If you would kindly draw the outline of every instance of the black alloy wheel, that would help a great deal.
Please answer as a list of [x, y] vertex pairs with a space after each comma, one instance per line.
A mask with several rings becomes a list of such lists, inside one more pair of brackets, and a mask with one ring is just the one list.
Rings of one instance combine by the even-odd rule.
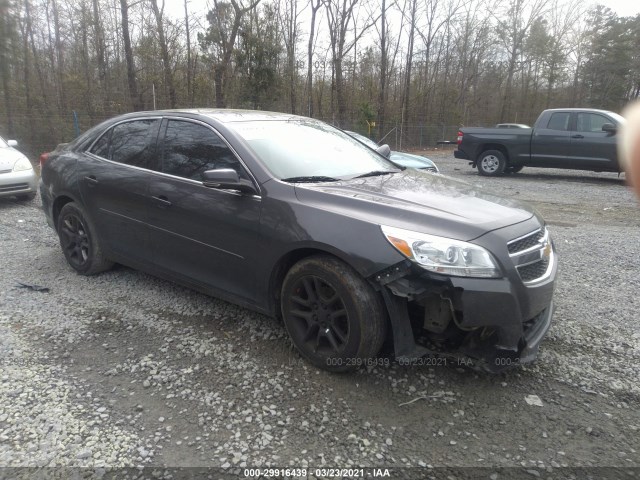
[[70, 266], [77, 272], [84, 275], [91, 275], [111, 268], [113, 264], [103, 256], [101, 247], [94, 234], [95, 230], [82, 209], [74, 201], [64, 205], [59, 214], [57, 228], [61, 246], [66, 259]]
[[90, 244], [86, 229], [80, 217], [72, 213], [62, 217], [60, 230], [62, 247], [69, 262], [74, 269], [81, 268], [88, 260], [90, 253]]
[[328, 255], [317, 255], [301, 260], [290, 269], [283, 283], [281, 307], [284, 323], [295, 346], [305, 358], [318, 367], [331, 371], [345, 371], [357, 369], [378, 353], [386, 335], [387, 321], [386, 310], [378, 293], [352, 268], [336, 258]]
[[302, 340], [307, 348], [324, 355], [340, 354], [344, 349], [348, 341], [350, 332], [348, 314], [343, 300], [333, 287], [320, 277], [310, 275], [299, 278], [293, 287], [293, 293], [289, 300], [298, 307], [289, 311], [293, 326], [297, 330], [297, 334]]

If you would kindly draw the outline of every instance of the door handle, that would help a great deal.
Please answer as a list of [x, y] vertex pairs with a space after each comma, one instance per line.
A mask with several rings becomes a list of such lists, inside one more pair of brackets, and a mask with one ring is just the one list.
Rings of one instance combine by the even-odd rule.
[[572, 135], [571, 138], [579, 139], [583, 139], [584, 137], [583, 135], [577, 134], [576, 135]]
[[154, 196], [152, 197], [156, 202], [160, 208], [164, 208], [168, 207], [172, 205], [172, 201], [171, 203], [166, 196], [160, 195], [162, 196]]
[[94, 186], [98, 184], [99, 183], [95, 176], [91, 175], [89, 176], [85, 176], [84, 178], [88, 185], [90, 186]]

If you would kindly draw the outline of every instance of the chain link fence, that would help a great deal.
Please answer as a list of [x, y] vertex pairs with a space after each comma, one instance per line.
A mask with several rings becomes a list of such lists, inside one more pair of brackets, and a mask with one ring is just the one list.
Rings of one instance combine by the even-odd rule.
[[[66, 143], [71, 141], [79, 134], [106, 119], [111, 115], [89, 115], [79, 112], [75, 117], [72, 111], [68, 114], [33, 115], [29, 114], [14, 114], [12, 117], [13, 135], [8, 134], [8, 119], [5, 112], [0, 112], [0, 133], [6, 140], [10, 137], [18, 141], [20, 150], [24, 153], [35, 163], [41, 153], [53, 150], [60, 143]], [[384, 132], [380, 134], [377, 126], [370, 127], [360, 121], [352, 121], [343, 129], [354, 131], [362, 134], [381, 144], [388, 144], [392, 150], [402, 151], [423, 150], [452, 146], [456, 144], [457, 132], [459, 127], [454, 125], [412, 124], [403, 126], [398, 123], [385, 123]], [[329, 123], [334, 123], [329, 119], [323, 119]]]

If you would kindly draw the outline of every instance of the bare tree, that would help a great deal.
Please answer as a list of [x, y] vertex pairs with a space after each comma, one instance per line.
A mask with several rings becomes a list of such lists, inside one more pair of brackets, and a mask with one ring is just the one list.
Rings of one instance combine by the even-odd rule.
[[187, 97], [189, 106], [193, 106], [193, 69], [191, 39], [190, 25], [189, 18], [188, 5], [188, 1], [184, 0], [185, 29], [186, 39], [187, 61], [186, 69], [187, 89]]
[[176, 94], [172, 70], [171, 66], [163, 21], [163, 17], [165, 5], [163, 0], [161, 9], [160, 7], [159, 9], [157, 0], [149, 0], [156, 20], [157, 33], [162, 59], [165, 87], [168, 91], [170, 104], [171, 109], [176, 107]]
[[[338, 119], [338, 124], [342, 126], [346, 125], [347, 109], [347, 98], [344, 80], [344, 61], [360, 39], [379, 18], [365, 18], [363, 26], [358, 30], [357, 24], [358, 18], [358, 12], [356, 8], [359, 4], [359, 0], [325, 0], [332, 57], [332, 63], [334, 78], [334, 85], [337, 99]], [[347, 41], [349, 35], [353, 35], [352, 40]]]
[[521, 66], [520, 57], [524, 44], [525, 39], [531, 27], [536, 19], [545, 13], [549, 0], [509, 0], [504, 17], [498, 18], [497, 27], [501, 41], [507, 54], [507, 79], [503, 91], [499, 121], [503, 122], [508, 120], [511, 113], [512, 87], [515, 73]]
[[[400, 116], [401, 128], [403, 127], [407, 116], [408, 106], [410, 99], [411, 82], [414, 50], [414, 46], [417, 18], [417, 0], [406, 0], [409, 4], [405, 3], [409, 10], [408, 15], [409, 29], [407, 43], [407, 48], [405, 64], [404, 83], [401, 100], [401, 112]], [[400, 137], [400, 149], [402, 145], [402, 134]]]
[[282, 31], [286, 51], [287, 61], [286, 74], [288, 82], [289, 98], [290, 103], [289, 108], [292, 114], [296, 114], [296, 106], [297, 100], [296, 91], [297, 77], [296, 54], [296, 49], [299, 38], [299, 19], [300, 13], [297, 0], [280, 0], [278, 7], [278, 14], [280, 21], [284, 27]]
[[316, 22], [316, 18], [318, 11], [322, 5], [322, 0], [309, 0], [309, 6], [311, 7], [310, 28], [307, 52], [307, 96], [308, 110], [307, 114], [311, 117], [313, 117], [313, 68], [314, 64], [313, 60], [314, 54], [314, 46]]
[[12, 136], [14, 132], [13, 117], [13, 97], [11, 93], [9, 63], [9, 49], [12, 25], [11, 27], [11, 19], [9, 15], [9, 5], [8, 0], [0, 0], [0, 74], [2, 78], [2, 82], [4, 95], [4, 104], [6, 109], [8, 134]]
[[201, 37], [201, 45], [208, 49], [212, 49], [211, 55], [214, 65], [215, 98], [217, 107], [222, 108], [226, 106], [225, 91], [231, 72], [232, 54], [244, 15], [256, 8], [261, 0], [254, 0], [246, 7], [238, 0], [229, 0], [229, 3], [214, 0], [214, 9], [209, 12], [207, 16], [210, 26], [206, 36]]
[[129, 6], [126, 0], [120, 0], [120, 4], [122, 23], [122, 32], [127, 68], [127, 79], [128, 83], [130, 100], [133, 108], [136, 111], [143, 110], [143, 105], [142, 100], [138, 92], [138, 87], [132, 47], [131, 42], [129, 26]]

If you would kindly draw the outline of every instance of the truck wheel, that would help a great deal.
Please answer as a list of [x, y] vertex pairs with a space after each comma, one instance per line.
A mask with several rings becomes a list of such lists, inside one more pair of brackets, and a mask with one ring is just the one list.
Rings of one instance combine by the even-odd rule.
[[506, 159], [502, 152], [495, 150], [487, 150], [481, 154], [477, 162], [477, 166], [479, 174], [485, 176], [499, 176], [504, 173], [506, 166]]
[[387, 322], [386, 311], [380, 297], [366, 280], [350, 267], [336, 258], [326, 255], [319, 255], [303, 259], [290, 269], [283, 282], [281, 307], [284, 323], [293, 343], [303, 357], [318, 367], [332, 372], [342, 372], [356, 369], [379, 352], [386, 335]]
[[512, 173], [517, 173], [521, 171], [524, 167], [523, 165], [518, 165], [520, 166], [508, 166], [504, 172], [509, 174]]

